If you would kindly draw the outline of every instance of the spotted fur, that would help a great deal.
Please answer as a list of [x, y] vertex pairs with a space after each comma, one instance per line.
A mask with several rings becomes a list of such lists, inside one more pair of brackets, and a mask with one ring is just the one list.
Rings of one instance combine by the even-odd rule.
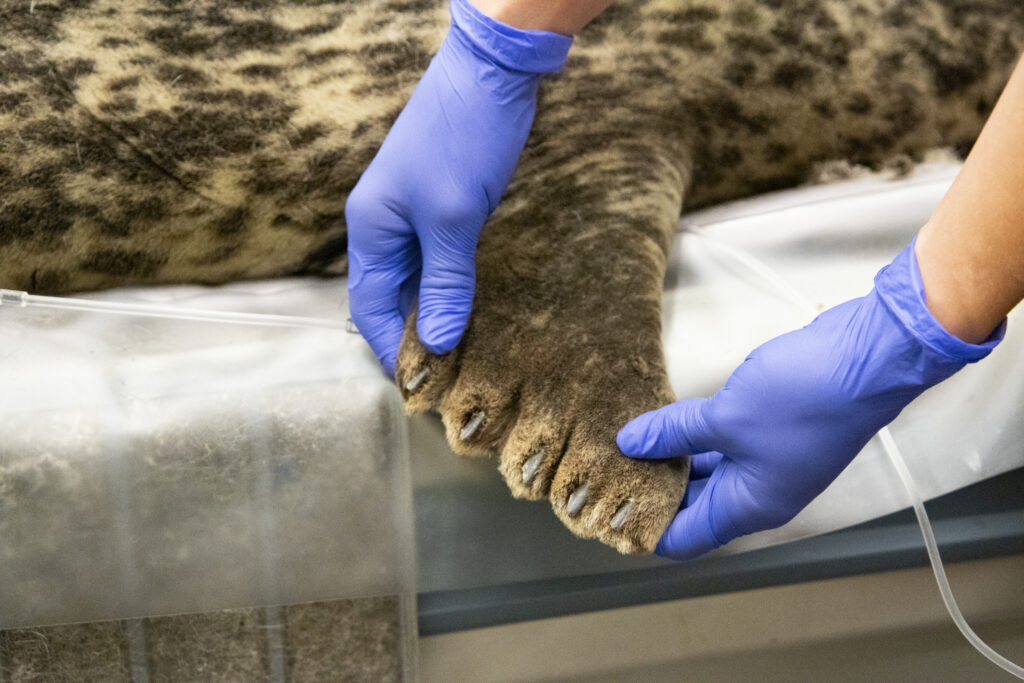
[[[129, 284], [205, 282], [301, 273], [343, 273], [345, 242], [343, 203], [443, 38], [448, 19], [442, 0], [12, 0], [0, 6], [0, 285], [40, 292], [63, 292]], [[800, 183], [816, 161], [839, 157], [870, 165], [899, 153], [918, 154], [929, 146], [970, 146], [1024, 42], [1024, 6], [1015, 0], [939, 1], [825, 0], [702, 2], [695, 0], [653, 0], [615, 5], [580, 34], [566, 68], [543, 88], [540, 114], [507, 203], [514, 220], [542, 225], [553, 201], [606, 204], [607, 190], [624, 184], [664, 194], [666, 174], [674, 186], [667, 201], [695, 206]], [[610, 150], [607, 170], [579, 160], [595, 151]]]

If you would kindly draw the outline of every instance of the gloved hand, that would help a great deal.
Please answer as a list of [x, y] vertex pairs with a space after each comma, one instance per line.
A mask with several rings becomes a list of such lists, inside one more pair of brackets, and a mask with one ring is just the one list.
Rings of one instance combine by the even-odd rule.
[[465, 0], [451, 0], [451, 30], [376, 155], [347, 200], [350, 309], [354, 321], [388, 373], [392, 375], [405, 315], [417, 290], [419, 295], [418, 334], [428, 349], [438, 354], [453, 349], [460, 339], [469, 317], [475, 285], [474, 257], [479, 233], [487, 216], [494, 211], [511, 176], [533, 121], [539, 80], [545, 72], [556, 71], [564, 62], [573, 38], [549, 32], [516, 29], [489, 18]]
[[913, 244], [876, 275], [874, 289], [866, 296], [825, 311], [806, 327], [778, 337], [755, 349], [712, 398], [681, 401], [642, 415], [627, 424], [618, 434], [618, 446], [628, 456], [659, 459], [693, 453], [691, 484], [682, 508], [661, 539], [655, 553], [674, 559], [688, 559], [718, 547], [742, 535], [779, 526], [790, 520], [832, 482], [877, 431], [893, 420], [907, 404], [925, 390], [987, 355], [1003, 337], [1005, 320], [983, 345], [970, 345], [947, 332], [927, 310]]

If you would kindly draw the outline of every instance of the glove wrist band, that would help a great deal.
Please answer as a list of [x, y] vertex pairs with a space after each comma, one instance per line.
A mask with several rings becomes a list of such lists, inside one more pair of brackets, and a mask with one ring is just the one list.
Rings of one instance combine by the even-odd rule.
[[972, 344], [964, 341], [949, 332], [936, 320], [927, 307], [925, 291], [915, 253], [916, 239], [900, 253], [893, 262], [879, 271], [874, 280], [877, 293], [885, 305], [910, 333], [925, 346], [951, 361], [962, 363], [970, 363], [978, 361], [985, 357], [1001, 342], [1006, 330], [1006, 319], [1002, 321], [984, 343]]
[[573, 40], [571, 36], [545, 31], [519, 29], [505, 24], [485, 15], [468, 0], [450, 0], [450, 10], [452, 19], [450, 36], [477, 55], [507, 70], [537, 74], [557, 71], [565, 62]]

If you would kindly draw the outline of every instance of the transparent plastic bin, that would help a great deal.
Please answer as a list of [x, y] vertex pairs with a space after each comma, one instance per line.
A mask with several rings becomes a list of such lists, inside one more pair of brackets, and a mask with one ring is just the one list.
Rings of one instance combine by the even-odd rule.
[[[411, 491], [405, 423], [398, 394], [356, 336], [337, 329], [252, 325], [20, 307], [7, 299], [0, 311], [0, 626], [8, 628], [413, 593], [415, 578]], [[214, 290], [191, 288], [113, 291], [92, 297], [104, 300], [264, 313], [269, 304], [278, 312], [345, 320], [338, 303], [343, 282], [248, 283]]]

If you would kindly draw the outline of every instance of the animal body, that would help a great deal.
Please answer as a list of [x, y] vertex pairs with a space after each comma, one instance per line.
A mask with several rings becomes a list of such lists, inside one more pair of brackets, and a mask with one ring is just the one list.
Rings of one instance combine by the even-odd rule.
[[[818, 162], [841, 158], [872, 167], [901, 154], [913, 158], [934, 147], [969, 149], [1024, 46], [1024, 4], [1015, 0], [744, 0], [623, 0], [580, 33], [561, 74], [545, 82], [531, 135], [507, 194], [481, 234], [474, 313], [460, 347], [445, 356], [429, 355], [408, 326], [396, 375], [408, 410], [438, 410], [456, 452], [500, 455], [500, 468], [515, 495], [548, 499], [569, 529], [629, 552], [650, 551], [682, 500], [686, 467], [626, 460], [614, 445], [615, 432], [628, 418], [671, 401], [660, 341], [660, 294], [670, 236], [681, 210], [798, 184]], [[59, 293], [116, 286], [187, 282], [215, 284], [245, 278], [346, 272], [344, 203], [444, 37], [449, 20], [443, 0], [9, 0], [0, 7], [0, 287]]]

